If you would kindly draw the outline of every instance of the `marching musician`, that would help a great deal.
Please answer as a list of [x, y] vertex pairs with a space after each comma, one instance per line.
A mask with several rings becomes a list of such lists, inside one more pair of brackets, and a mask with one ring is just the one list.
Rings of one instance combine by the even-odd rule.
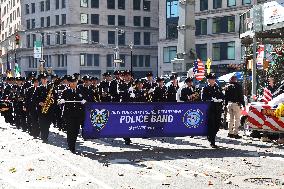
[[118, 91], [118, 87], [121, 82], [120, 75], [120, 71], [116, 70], [113, 74], [114, 74], [114, 79], [112, 80], [110, 86], [111, 84], [110, 89], [110, 93], [112, 97], [112, 102], [120, 102], [120, 96]]
[[96, 77], [92, 77], [91, 80], [92, 85], [91, 83], [91, 88], [93, 91], [94, 95], [93, 99], [94, 97], [94, 102], [101, 102], [100, 97], [99, 91], [98, 80], [100, 80]]
[[158, 76], [157, 80], [158, 86], [156, 87], [155, 88], [153, 92], [153, 102], [166, 102], [167, 100], [167, 89], [165, 85], [164, 84], [164, 80], [163, 78], [159, 78]]
[[147, 101], [150, 102], [152, 101], [152, 95], [156, 86], [157, 86], [157, 84], [154, 80], [153, 77], [153, 73], [151, 72], [149, 72], [146, 74], [147, 80], [144, 82], [143, 87], [145, 90], [147, 94]]
[[39, 108], [38, 104], [35, 99], [38, 99], [38, 96], [41, 95], [37, 92], [39, 92], [38, 87], [39, 89], [39, 78], [34, 78], [30, 81], [32, 82], [32, 86], [26, 90], [25, 101], [25, 106], [24, 110], [25, 110], [28, 117], [30, 117], [31, 121], [31, 129], [30, 133], [34, 138], [38, 138], [40, 136], [39, 117]]
[[171, 82], [171, 85], [168, 87], [167, 92], [168, 90], [167, 97], [168, 101], [171, 102], [177, 102], [176, 95], [179, 88], [179, 87], [176, 75], [172, 75], [170, 78]]
[[6, 84], [5, 84], [3, 93], [2, 98], [2, 102], [3, 100], [6, 104], [7, 103], [9, 109], [7, 111], [3, 112], [4, 118], [5, 118], [5, 122], [8, 123], [13, 124], [13, 103], [11, 97], [12, 90], [13, 84], [13, 78], [8, 77], [6, 80]]
[[39, 108], [38, 106], [39, 114], [39, 122], [40, 128], [41, 138], [44, 143], [47, 143], [48, 141], [49, 129], [52, 121], [52, 117], [54, 114], [54, 107], [56, 100], [56, 96], [54, 90], [53, 85], [48, 85], [48, 74], [44, 73], [40, 75], [41, 80], [41, 84], [39, 88], [37, 99], [34, 99], [38, 102]]
[[99, 88], [101, 99], [102, 102], [110, 102], [112, 101], [112, 97], [110, 93], [111, 87], [111, 85], [112, 77], [110, 72], [107, 72], [103, 74], [103, 76], [105, 79], [100, 83]]
[[211, 73], [206, 76], [208, 84], [202, 89], [201, 98], [202, 101], [207, 101], [211, 102], [210, 110], [209, 111], [210, 113], [208, 119], [208, 135], [207, 137], [209, 141], [212, 148], [218, 148], [215, 143], [215, 139], [221, 125], [222, 104], [222, 103], [224, 99], [224, 94], [222, 93], [222, 89], [218, 85], [216, 82], [216, 75], [213, 73]]
[[[135, 82], [136, 85], [134, 91], [134, 96], [133, 101], [136, 102], [147, 102], [146, 94], [144, 89], [143, 88], [143, 84], [142, 80], [138, 79]], [[133, 95], [132, 96], [133, 98]]]
[[[134, 85], [132, 81], [131, 80], [131, 75], [130, 71], [126, 70], [125, 72], [124, 70], [124, 81], [120, 82], [118, 86], [119, 93], [120, 97], [120, 101], [123, 102], [131, 102], [133, 97], [134, 97]], [[131, 144], [131, 139], [129, 138], [124, 138], [126, 146]]]
[[82, 79], [83, 80], [83, 84], [78, 86], [78, 87], [80, 90], [82, 94], [84, 99], [88, 102], [93, 102], [96, 100], [94, 99], [95, 95], [91, 85], [92, 84], [91, 81], [91, 77], [89, 75], [85, 75]]
[[77, 80], [74, 76], [69, 79], [70, 84], [68, 88], [62, 92], [62, 99], [58, 100], [60, 104], [64, 104], [64, 111], [63, 116], [66, 123], [67, 135], [67, 141], [69, 150], [73, 153], [75, 153], [75, 147], [77, 138], [79, 133], [80, 127], [83, 124], [85, 116], [84, 106], [82, 105], [87, 102], [84, 98], [82, 92], [79, 87], [77, 87]]
[[186, 87], [184, 87], [181, 91], [181, 95], [180, 99], [185, 102], [189, 102], [196, 101], [198, 97], [198, 94], [197, 94], [195, 86], [193, 84], [193, 78], [189, 77], [184, 81], [186, 85]]

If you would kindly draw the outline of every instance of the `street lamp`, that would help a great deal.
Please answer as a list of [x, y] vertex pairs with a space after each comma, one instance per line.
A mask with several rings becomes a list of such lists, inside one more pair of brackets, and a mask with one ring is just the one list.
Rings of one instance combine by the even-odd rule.
[[134, 45], [132, 41], [129, 45], [129, 46], [131, 50], [131, 74], [133, 74], [133, 49]]

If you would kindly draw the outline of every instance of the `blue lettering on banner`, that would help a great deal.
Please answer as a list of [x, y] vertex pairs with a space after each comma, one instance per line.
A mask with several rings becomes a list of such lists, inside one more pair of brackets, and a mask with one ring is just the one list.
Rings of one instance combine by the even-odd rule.
[[210, 103], [204, 102], [198, 102], [196, 103], [87, 103], [85, 106], [85, 110], [86, 114], [85, 121], [83, 128], [83, 136], [85, 139], [100, 138], [105, 138], [128, 137], [134, 138], [149, 137], [167, 137], [190, 136], [206, 136], [208, 131], [207, 121], [208, 123], [208, 112]]

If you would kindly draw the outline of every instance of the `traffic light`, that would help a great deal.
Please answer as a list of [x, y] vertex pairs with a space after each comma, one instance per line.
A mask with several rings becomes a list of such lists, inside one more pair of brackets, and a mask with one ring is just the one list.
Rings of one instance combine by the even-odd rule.
[[15, 41], [16, 45], [19, 45], [20, 43], [20, 38], [19, 34], [16, 34], [15, 37]]

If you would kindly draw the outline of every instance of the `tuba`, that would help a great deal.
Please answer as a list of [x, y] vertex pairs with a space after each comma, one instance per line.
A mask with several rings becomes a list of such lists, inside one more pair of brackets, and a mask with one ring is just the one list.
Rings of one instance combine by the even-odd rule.
[[54, 100], [52, 92], [53, 92], [54, 85], [53, 84], [50, 90], [49, 90], [46, 98], [44, 102], [44, 104], [41, 109], [41, 113], [43, 114], [47, 114], [49, 110], [49, 108], [50, 108], [53, 103], [54, 105]]

